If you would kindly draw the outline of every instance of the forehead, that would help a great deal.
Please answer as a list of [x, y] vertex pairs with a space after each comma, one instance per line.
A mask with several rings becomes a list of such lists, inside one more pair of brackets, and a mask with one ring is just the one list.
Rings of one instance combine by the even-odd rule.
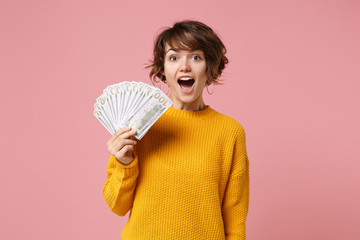
[[165, 54], [166, 54], [172, 51], [178, 52], [191, 53], [195, 52], [198, 53], [204, 54], [202, 50], [198, 49], [185, 48], [173, 47], [168, 44], [166, 44], [164, 48]]

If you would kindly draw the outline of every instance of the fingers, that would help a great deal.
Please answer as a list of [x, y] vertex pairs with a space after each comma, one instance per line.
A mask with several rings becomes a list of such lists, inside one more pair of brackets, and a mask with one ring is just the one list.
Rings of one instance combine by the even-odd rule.
[[131, 128], [127, 126], [124, 127], [120, 129], [116, 132], [115, 132], [108, 142], [112, 142], [113, 141], [118, 137], [125, 132], [130, 130]]
[[116, 132], [113, 135], [107, 143], [108, 147], [114, 142], [114, 140], [120, 137], [123, 138], [128, 138], [136, 133], [136, 131], [134, 128], [133, 130], [129, 127], [126, 126], [120, 129]]
[[123, 138], [120, 137], [116, 139], [108, 145], [108, 151], [112, 154], [113, 154], [119, 151], [126, 146], [129, 145], [131, 146], [136, 144], [136, 141], [132, 140], [133, 139]]
[[132, 155], [132, 152], [134, 149], [133, 145], [127, 145], [125, 146], [119, 151], [114, 154], [113, 155], [119, 160], [123, 162], [124, 161], [126, 156], [131, 157], [127, 155]]
[[108, 147], [108, 152], [124, 163], [132, 162], [133, 158], [132, 152], [134, 148], [135, 147], [133, 147], [136, 143], [137, 142], [129, 138], [137, 132], [135, 129], [131, 129], [130, 127], [123, 127], [123, 128], [117, 131], [110, 139], [107, 143]]
[[122, 138], [129, 138], [133, 135], [136, 134], [137, 130], [135, 129], [131, 129], [131, 130], [126, 132], [121, 135]]
[[135, 141], [131, 139], [125, 139], [119, 138], [113, 143], [113, 147], [115, 151], [120, 151], [120, 149], [121, 149], [128, 145], [136, 145], [136, 141]]

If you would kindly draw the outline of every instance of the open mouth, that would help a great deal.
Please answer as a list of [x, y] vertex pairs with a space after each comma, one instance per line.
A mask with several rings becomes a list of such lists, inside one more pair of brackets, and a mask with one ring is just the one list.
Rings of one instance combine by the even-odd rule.
[[193, 85], [195, 81], [194, 79], [187, 77], [183, 77], [179, 79], [177, 80], [179, 81], [177, 81], [181, 88], [185, 90], [191, 89], [191, 88]]

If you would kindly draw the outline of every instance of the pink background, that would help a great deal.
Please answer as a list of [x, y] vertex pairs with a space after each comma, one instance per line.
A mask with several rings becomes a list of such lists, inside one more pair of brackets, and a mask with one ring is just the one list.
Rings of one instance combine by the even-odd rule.
[[225, 85], [215, 87], [215, 93], [209, 97], [205, 90], [206, 103], [218, 110], [237, 119], [246, 129], [251, 172], [251, 199], [247, 225], [248, 240], [360, 239], [359, 220], [360, 113], [359, 109], [360, 71], [360, 2], [355, 0], [305, 0], [211, 1], [207, 0], [157, 1], [26, 1], [1, 0], [0, 5], [0, 70], [2, 109], [1, 118], [1, 208], [0, 239], [118, 239], [126, 220], [110, 212], [102, 197], [102, 187], [105, 181], [108, 157], [106, 142], [110, 136], [93, 115], [93, 103], [106, 86], [125, 80], [149, 82], [145, 65], [150, 60], [154, 37], [161, 27], [171, 26], [175, 20], [192, 19], [203, 21], [219, 33], [228, 49], [230, 63], [223, 76]]

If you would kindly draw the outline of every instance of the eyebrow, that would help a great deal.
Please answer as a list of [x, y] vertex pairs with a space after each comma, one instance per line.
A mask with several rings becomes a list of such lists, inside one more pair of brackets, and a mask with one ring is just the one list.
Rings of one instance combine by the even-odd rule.
[[165, 52], [167, 53], [171, 50], [177, 52], [175, 49], [171, 48], [167, 50], [169, 51]]
[[[175, 52], [182, 51], [180, 48], [180, 50], [176, 50], [176, 49], [171, 48], [167, 50], [165, 54], [167, 54], [170, 50], [171, 52], [171, 50]], [[194, 52], [201, 51], [199, 50], [193, 50], [189, 51], [193, 53]]]

